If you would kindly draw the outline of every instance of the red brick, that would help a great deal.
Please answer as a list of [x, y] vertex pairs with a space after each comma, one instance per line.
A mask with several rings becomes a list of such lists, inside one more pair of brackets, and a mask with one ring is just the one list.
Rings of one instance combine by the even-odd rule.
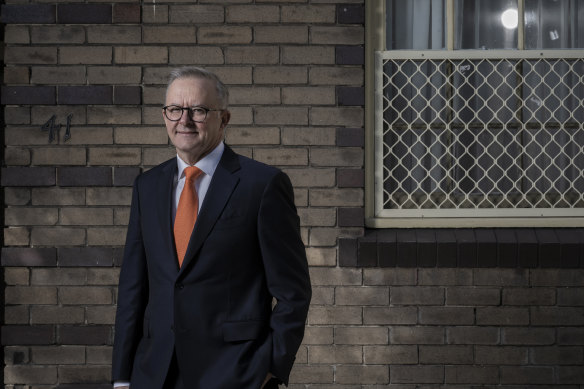
[[1, 330], [2, 334], [2, 345], [44, 345], [53, 344], [55, 341], [55, 328], [53, 325], [39, 326], [31, 326], [27, 325], [23, 326], [8, 326], [4, 325]]
[[141, 99], [142, 91], [141, 87], [137, 86], [114, 86], [113, 103], [116, 104], [124, 104], [137, 105], [141, 104]]
[[119, 3], [113, 5], [113, 23], [117, 24], [120, 23], [140, 23], [141, 19], [141, 8], [139, 4], [131, 4]]

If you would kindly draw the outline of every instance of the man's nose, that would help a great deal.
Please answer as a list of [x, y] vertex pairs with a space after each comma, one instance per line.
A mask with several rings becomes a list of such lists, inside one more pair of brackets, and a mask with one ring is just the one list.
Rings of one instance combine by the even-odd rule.
[[185, 109], [184, 109], [180, 118], [179, 123], [183, 124], [193, 124], [194, 122], [191, 117], [191, 114], [189, 110]]

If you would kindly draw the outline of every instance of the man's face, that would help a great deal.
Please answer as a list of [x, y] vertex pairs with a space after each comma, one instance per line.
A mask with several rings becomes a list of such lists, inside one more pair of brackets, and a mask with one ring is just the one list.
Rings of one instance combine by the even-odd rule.
[[[169, 138], [176, 148], [179, 157], [189, 164], [195, 163], [213, 150], [221, 141], [224, 135], [224, 130], [230, 118], [229, 111], [209, 111], [204, 122], [194, 122], [184, 110], [179, 121], [171, 121], [163, 114]], [[208, 79], [188, 77], [178, 79], [172, 82], [167, 91], [165, 106], [171, 105], [181, 107], [202, 107], [215, 110], [223, 108], [217, 95], [215, 83]]]

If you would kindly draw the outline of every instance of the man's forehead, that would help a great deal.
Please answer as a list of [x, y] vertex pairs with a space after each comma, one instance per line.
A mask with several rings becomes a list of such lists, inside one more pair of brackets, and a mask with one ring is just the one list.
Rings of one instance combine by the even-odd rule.
[[201, 78], [189, 77], [185, 77], [174, 80], [169, 86], [166, 96], [168, 101], [169, 98], [173, 99], [176, 98], [182, 99], [189, 98], [199, 98], [207, 100], [213, 100], [217, 99], [217, 93], [212, 80]]

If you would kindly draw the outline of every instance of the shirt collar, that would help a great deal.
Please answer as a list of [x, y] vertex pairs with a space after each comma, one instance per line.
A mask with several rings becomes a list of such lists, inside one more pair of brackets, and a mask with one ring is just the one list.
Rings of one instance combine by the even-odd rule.
[[[197, 162], [194, 166], [198, 167], [202, 171], [207, 175], [212, 177], [222, 156], [225, 147], [223, 142], [220, 142], [218, 146], [214, 149], [207, 155]], [[177, 155], [178, 179], [182, 178], [184, 173], [184, 169], [190, 166], [185, 162]]]

